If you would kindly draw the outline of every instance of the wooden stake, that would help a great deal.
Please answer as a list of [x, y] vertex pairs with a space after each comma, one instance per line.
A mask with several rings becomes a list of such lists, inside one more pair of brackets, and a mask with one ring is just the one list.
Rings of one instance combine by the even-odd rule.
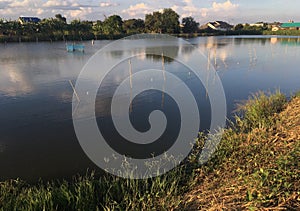
[[76, 91], [74, 86], [73, 85], [72, 81], [70, 79], [69, 82], [71, 86], [78, 101], [79, 103], [80, 101], [80, 99]]
[[162, 52], [162, 68], [164, 81], [166, 81], [165, 70], [164, 57], [164, 56]]
[[132, 66], [130, 58], [129, 61], [129, 68], [130, 82], [130, 86], [132, 89]]

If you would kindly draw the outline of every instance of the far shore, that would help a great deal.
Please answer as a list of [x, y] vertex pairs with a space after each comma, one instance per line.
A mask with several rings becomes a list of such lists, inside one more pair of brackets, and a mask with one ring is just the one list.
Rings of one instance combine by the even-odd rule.
[[[0, 43], [26, 42], [53, 42], [57, 41], [74, 42], [88, 41], [97, 40], [115, 40], [130, 36], [135, 34], [116, 34], [108, 35], [103, 34], [99, 35], [81, 36], [83, 37], [75, 36], [56, 36], [58, 37], [43, 35], [21, 36], [16, 36], [0, 35]], [[204, 37], [211, 36], [245, 36], [243, 35], [255, 36], [264, 35], [269, 36], [273, 35], [274, 36], [288, 36], [286, 37], [295, 36], [300, 36], [300, 31], [290, 32], [292, 31], [285, 31], [285, 33], [281, 32], [261, 31], [246, 31], [221, 31], [207, 32], [191, 33], [169, 34], [171, 36], [186, 38]]]

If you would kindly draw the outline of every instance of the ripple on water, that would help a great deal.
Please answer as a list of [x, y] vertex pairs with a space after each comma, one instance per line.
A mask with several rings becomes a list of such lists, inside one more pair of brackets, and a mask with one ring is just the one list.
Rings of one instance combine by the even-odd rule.
[[0, 153], [3, 153], [4, 152], [6, 148], [5, 144], [0, 142]]

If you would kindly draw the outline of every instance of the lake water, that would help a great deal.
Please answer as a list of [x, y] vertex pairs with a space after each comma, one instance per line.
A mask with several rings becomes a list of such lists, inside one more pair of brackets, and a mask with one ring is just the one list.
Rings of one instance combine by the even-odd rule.
[[[92, 169], [98, 169], [86, 156], [78, 143], [74, 130], [72, 120], [72, 101], [73, 91], [68, 81], [75, 83], [80, 72], [91, 56], [111, 41], [96, 41], [94, 45], [89, 42], [85, 42], [85, 53], [66, 53], [64, 42], [46, 43], [16, 43], [0, 44], [0, 176], [0, 180], [18, 177], [30, 181], [35, 181], [39, 178], [49, 179], [58, 178], [68, 178], [77, 173], [85, 173], [87, 168]], [[234, 37], [200, 37], [187, 40], [195, 47], [173, 46], [164, 46], [158, 41], [154, 43], [145, 42], [144, 48], [136, 49], [141, 55], [131, 60], [133, 74], [144, 67], [162, 69], [162, 57], [149, 55], [149, 52], [155, 52], [168, 51], [174, 59], [164, 58], [164, 70], [176, 75], [189, 86], [200, 108], [201, 123], [200, 130], [209, 129], [210, 121], [210, 104], [203, 85], [188, 68], [182, 66], [176, 59], [185, 61], [196, 56], [198, 51], [203, 52], [221, 79], [226, 94], [228, 118], [231, 118], [236, 103], [246, 99], [250, 94], [261, 90], [274, 92], [277, 88], [288, 95], [300, 89], [300, 72], [299, 68], [300, 48], [300, 38], [294, 37], [238, 36]], [[168, 119], [169, 124], [166, 131], [160, 140], [149, 146], [148, 150], [141, 152], [139, 146], [125, 142], [119, 151], [137, 158], [150, 157], [154, 151], [159, 154], [168, 149], [172, 144], [172, 139], [177, 135], [180, 119], [178, 115], [178, 109], [171, 97], [160, 92], [151, 90], [142, 94], [134, 99], [130, 111], [130, 118], [136, 129], [140, 131], [146, 131], [150, 128], [147, 120], [149, 113], [156, 109], [163, 111]], [[110, 103], [112, 95], [118, 86], [127, 75], [128, 71], [128, 61], [122, 61], [106, 77], [104, 82], [100, 87], [96, 102], [96, 114], [101, 131], [113, 146], [122, 144], [122, 137], [113, 129], [110, 114]], [[120, 59], [126, 52], [114, 49], [104, 58], [108, 61]], [[135, 40], [127, 40], [125, 45], [131, 45]]]

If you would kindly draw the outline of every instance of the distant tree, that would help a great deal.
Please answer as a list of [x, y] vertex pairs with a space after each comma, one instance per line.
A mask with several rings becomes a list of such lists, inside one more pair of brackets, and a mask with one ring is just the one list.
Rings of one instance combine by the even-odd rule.
[[7, 25], [3, 19], [0, 19], [0, 34], [3, 34], [7, 33]]
[[240, 23], [234, 26], [234, 30], [239, 31], [243, 29], [244, 28], [243, 24]]
[[156, 11], [151, 14], [146, 14], [145, 19], [145, 26], [147, 31], [150, 32], [158, 33], [162, 33], [162, 14], [160, 12]]
[[129, 34], [132, 33], [140, 33], [144, 32], [145, 27], [145, 23], [144, 20], [140, 19], [128, 19], [130, 20], [125, 20], [123, 23], [123, 28], [125, 32]]
[[195, 21], [193, 17], [189, 16], [191, 17], [186, 17], [182, 19], [183, 31], [183, 33], [193, 33], [197, 32], [199, 25], [199, 23]]
[[165, 9], [164, 9], [162, 14], [162, 18], [163, 30], [162, 28], [163, 33], [178, 33], [180, 32], [180, 28], [179, 23], [180, 25], [179, 19], [179, 15], [173, 10], [169, 8]]
[[56, 14], [55, 17], [56, 19], [62, 22], [66, 23], [66, 18], [64, 17], [60, 14]]
[[123, 22], [122, 18], [118, 15], [112, 15], [105, 19], [103, 23], [103, 30], [104, 34], [122, 34], [123, 32]]
[[32, 36], [37, 33], [38, 33], [39, 29], [38, 25], [34, 23], [29, 23], [31, 22], [27, 23], [23, 25], [22, 26], [22, 31], [23, 35]]
[[94, 23], [92, 27], [94, 35], [99, 35], [104, 33], [103, 25], [104, 27], [104, 25], [102, 21], [98, 20], [97, 20], [95, 24]]
[[252, 25], [251, 27], [251, 25], [247, 23], [243, 25], [243, 30], [254, 31], [263, 31], [264, 30], [264, 26], [258, 26]]
[[69, 30], [73, 36], [74, 38], [78, 38], [83, 39], [83, 37], [88, 37], [92, 35], [93, 35], [92, 30], [92, 22], [88, 21], [81, 21], [78, 19], [72, 20], [69, 26]]
[[147, 14], [145, 17], [145, 24], [146, 30], [150, 32], [161, 33], [179, 33], [180, 29], [179, 24], [179, 16], [176, 12], [169, 8], [168, 9], [164, 9], [162, 13], [157, 11], [152, 13], [153, 14]]
[[145, 17], [145, 30], [148, 32], [154, 32], [153, 27], [154, 22], [154, 18], [152, 14], [146, 14]]
[[15, 35], [19, 36], [22, 35], [23, 31], [21, 24], [17, 21], [8, 21], [8, 22], [4, 24], [7, 26], [3, 27], [6, 29], [6, 33], [9, 35]]

